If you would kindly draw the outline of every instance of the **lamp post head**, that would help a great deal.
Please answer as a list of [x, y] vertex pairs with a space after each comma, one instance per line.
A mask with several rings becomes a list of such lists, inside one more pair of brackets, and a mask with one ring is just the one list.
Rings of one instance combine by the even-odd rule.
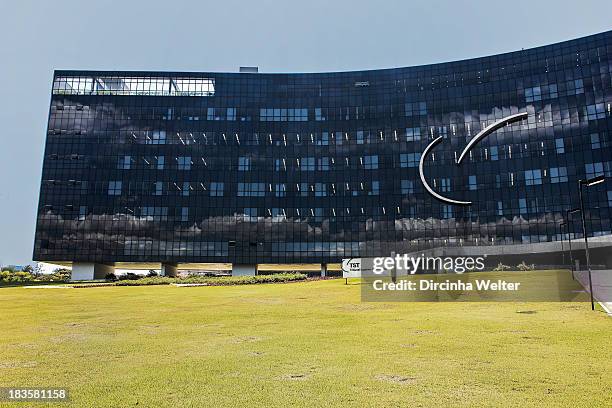
[[604, 175], [600, 175], [595, 177], [584, 180], [580, 180], [580, 183], [587, 186], [588, 187], [598, 184], [599, 184], [605, 181], [605, 177]]

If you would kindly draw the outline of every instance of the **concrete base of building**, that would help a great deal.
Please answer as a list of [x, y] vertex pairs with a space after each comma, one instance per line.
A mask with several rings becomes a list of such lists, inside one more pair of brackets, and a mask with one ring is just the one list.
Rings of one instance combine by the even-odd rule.
[[85, 263], [75, 262], [72, 267], [72, 271], [71, 278], [72, 281], [79, 281], [99, 279], [104, 279], [108, 273], [115, 273], [115, 269], [113, 265], [102, 264], [96, 263]]
[[327, 264], [323, 263], [321, 265], [321, 275], [319, 275], [323, 278], [327, 276]]
[[232, 264], [232, 276], [253, 276], [257, 275], [257, 264]]
[[177, 264], [162, 264], [161, 267], [161, 276], [176, 277], [178, 273], [178, 269]]

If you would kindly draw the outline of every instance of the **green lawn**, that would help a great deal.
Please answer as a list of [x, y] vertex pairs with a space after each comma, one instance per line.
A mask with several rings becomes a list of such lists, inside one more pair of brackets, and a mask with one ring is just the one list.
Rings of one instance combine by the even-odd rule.
[[[325, 407], [536, 406], [591, 407], [612, 405], [612, 319], [600, 311], [591, 313], [588, 303], [360, 303], [360, 286], [339, 280], [224, 287], [107, 287], [80, 289], [46, 289], [0, 288], [0, 386], [62, 386], [70, 389], [73, 403], [52, 406], [105, 407], [272, 407]], [[33, 406], [21, 402], [1, 406]]]

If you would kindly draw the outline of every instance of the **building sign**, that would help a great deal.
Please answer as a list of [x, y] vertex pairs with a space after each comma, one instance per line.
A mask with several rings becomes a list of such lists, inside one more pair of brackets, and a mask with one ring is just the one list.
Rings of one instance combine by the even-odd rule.
[[349, 259], [342, 259], [342, 266], [343, 278], [361, 278], [361, 258], [351, 258]]

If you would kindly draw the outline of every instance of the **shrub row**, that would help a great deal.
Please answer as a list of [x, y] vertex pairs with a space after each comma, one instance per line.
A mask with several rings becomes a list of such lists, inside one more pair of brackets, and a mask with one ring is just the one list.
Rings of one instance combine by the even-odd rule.
[[28, 282], [34, 280], [32, 274], [25, 272], [20, 271], [16, 272], [5, 270], [0, 271], [0, 282], [7, 283]]
[[178, 280], [177, 278], [165, 277], [144, 277], [139, 279], [133, 280], [132, 279], [120, 280], [114, 283], [115, 286], [136, 286], [157, 285], [168, 285], [174, 283]]
[[38, 274], [38, 275], [25, 271], [2, 270], [0, 273], [0, 284], [7, 284], [41, 282], [67, 282], [70, 277], [69, 271], [67, 274], [64, 270], [59, 270], [51, 274]]
[[307, 275], [300, 273], [282, 273], [280, 274], [245, 276], [210, 277], [200, 276], [191, 276], [182, 278], [162, 277], [147, 277], [136, 280], [123, 280], [115, 283], [116, 286], [135, 286], [158, 285], [166, 285], [174, 283], [179, 284], [201, 284], [225, 286], [265, 283], [278, 283], [305, 280]]

